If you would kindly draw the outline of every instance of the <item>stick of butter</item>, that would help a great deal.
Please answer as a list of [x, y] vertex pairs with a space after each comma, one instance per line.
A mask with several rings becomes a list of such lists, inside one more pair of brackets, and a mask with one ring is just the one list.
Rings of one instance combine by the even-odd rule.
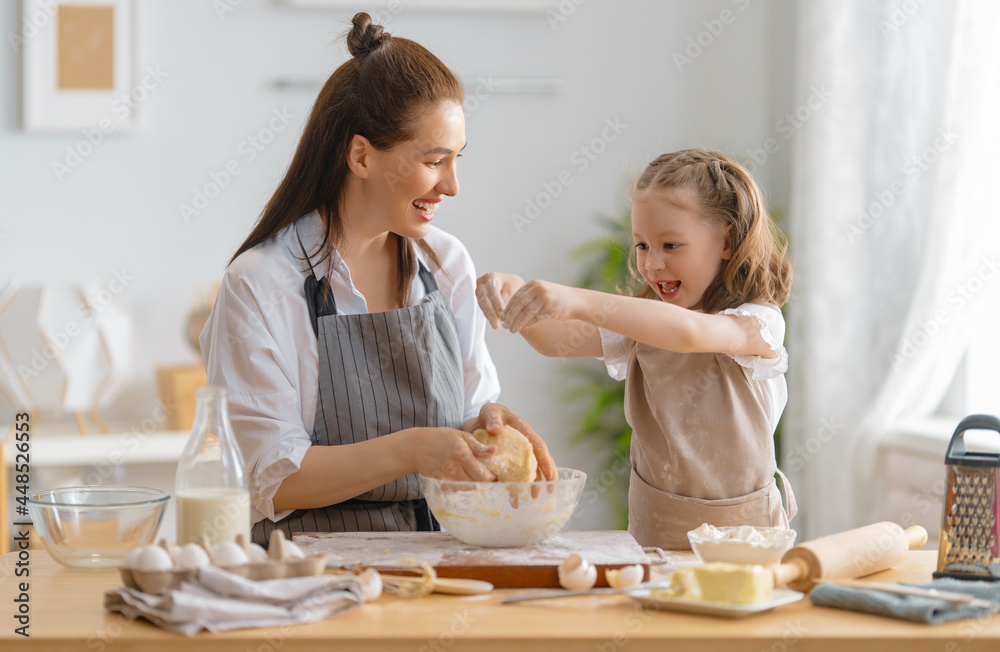
[[773, 575], [768, 569], [760, 565], [742, 565], [719, 562], [713, 562], [703, 565], [680, 569], [674, 573], [671, 579], [670, 592], [674, 597], [691, 600], [746, 604], [766, 601], [772, 599]]

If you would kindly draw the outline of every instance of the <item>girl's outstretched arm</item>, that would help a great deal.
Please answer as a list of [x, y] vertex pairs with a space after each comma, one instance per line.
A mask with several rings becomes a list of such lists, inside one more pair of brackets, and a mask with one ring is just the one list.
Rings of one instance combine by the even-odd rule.
[[[601, 358], [603, 354], [599, 332], [595, 325], [581, 320], [544, 320], [522, 329], [521, 334], [538, 352], [549, 357], [579, 358], [584, 357]], [[477, 279], [477, 299], [487, 319], [494, 328], [505, 325], [504, 317], [507, 304], [526, 282], [516, 274], [490, 272]]]
[[[715, 352], [736, 355], [756, 355], [770, 359], [778, 356], [762, 338], [759, 324], [753, 316], [706, 314], [656, 300], [624, 296], [565, 286], [537, 280], [525, 284], [511, 297], [503, 313], [503, 326], [514, 332], [526, 333], [541, 325], [580, 322], [610, 330], [657, 348], [680, 352]], [[600, 352], [599, 334], [597, 344]]]

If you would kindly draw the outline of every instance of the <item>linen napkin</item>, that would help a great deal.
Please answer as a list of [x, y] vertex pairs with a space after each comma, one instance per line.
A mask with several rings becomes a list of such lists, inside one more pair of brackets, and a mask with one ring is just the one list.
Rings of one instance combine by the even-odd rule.
[[927, 597], [901, 596], [870, 589], [862, 589], [831, 584], [819, 584], [811, 590], [810, 599], [816, 605], [850, 610], [901, 619], [919, 623], [937, 624], [964, 619], [985, 617], [1000, 612], [1000, 582], [976, 581], [966, 581], [949, 578], [943, 578], [924, 585], [906, 585], [935, 590], [968, 594], [991, 603], [992, 607], [951, 604], [946, 600]]
[[253, 627], [270, 627], [316, 621], [332, 616], [362, 603], [362, 583], [353, 575], [329, 575], [253, 581], [213, 566], [197, 569], [189, 581], [163, 595], [152, 595], [125, 586], [106, 592], [104, 605], [107, 610], [120, 613], [132, 619], [141, 617], [166, 630], [191, 636], [204, 629], [214, 632]]

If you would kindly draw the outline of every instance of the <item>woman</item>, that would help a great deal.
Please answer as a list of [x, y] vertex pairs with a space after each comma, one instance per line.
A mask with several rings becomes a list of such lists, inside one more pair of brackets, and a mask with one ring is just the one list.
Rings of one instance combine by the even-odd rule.
[[352, 57], [332, 74], [318, 97], [290, 167], [258, 223], [227, 268], [214, 310], [201, 337], [209, 383], [228, 387], [231, 419], [249, 471], [254, 541], [263, 545], [276, 526], [289, 535], [303, 531], [439, 530], [421, 495], [416, 473], [453, 479], [485, 481], [495, 479], [478, 458], [494, 452], [468, 434], [477, 427], [497, 432], [508, 423], [530, 438], [545, 478], [555, 479], [555, 467], [544, 443], [523, 420], [494, 402], [500, 392], [496, 372], [484, 343], [485, 320], [475, 305], [475, 272], [468, 253], [458, 240], [430, 225], [441, 198], [457, 195], [456, 160], [465, 144], [462, 84], [433, 54], [412, 41], [392, 37], [360, 12], [346, 38]]

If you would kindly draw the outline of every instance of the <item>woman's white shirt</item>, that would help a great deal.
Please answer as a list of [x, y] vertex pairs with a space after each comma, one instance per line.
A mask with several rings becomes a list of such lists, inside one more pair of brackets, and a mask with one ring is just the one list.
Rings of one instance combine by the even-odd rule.
[[[758, 321], [762, 338], [778, 356], [773, 358], [751, 355], [730, 355], [742, 368], [750, 384], [768, 407], [768, 415], [772, 434], [787, 402], [787, 387], [784, 375], [788, 367], [788, 354], [783, 345], [785, 330], [785, 323], [780, 309], [775, 304], [762, 304], [746, 303], [732, 309], [723, 310], [716, 314], [730, 314], [754, 317]], [[609, 375], [616, 380], [623, 380], [626, 376], [633, 341], [615, 332], [600, 328], [603, 356]]]
[[[291, 514], [291, 510], [275, 513], [272, 500], [283, 480], [298, 470], [311, 441], [318, 396], [318, 347], [304, 295], [304, 282], [309, 273], [298, 238], [314, 260], [325, 231], [321, 218], [315, 211], [277, 234], [275, 238], [240, 255], [227, 269], [223, 277], [216, 302], [199, 340], [210, 384], [227, 387], [230, 418], [248, 470], [253, 523], [265, 517], [277, 521]], [[435, 271], [416, 247], [417, 256], [432, 270], [439, 289], [454, 312], [459, 339], [465, 388], [464, 419], [475, 417], [484, 403], [498, 400], [500, 389], [496, 370], [484, 342], [486, 320], [475, 299], [476, 274], [470, 255], [458, 239], [432, 226], [424, 241], [435, 251], [443, 266]], [[368, 314], [366, 302], [351, 280], [350, 271], [335, 251], [331, 259], [314, 266], [317, 278], [328, 275], [339, 314]], [[415, 277], [410, 296], [410, 306], [419, 303], [427, 295], [421, 281]]]

